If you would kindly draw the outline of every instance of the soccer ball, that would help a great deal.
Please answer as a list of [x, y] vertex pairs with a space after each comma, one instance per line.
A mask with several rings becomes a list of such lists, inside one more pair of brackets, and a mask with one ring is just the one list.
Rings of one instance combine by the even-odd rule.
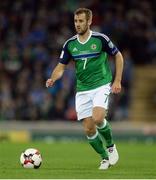
[[42, 162], [42, 158], [40, 152], [36, 149], [32, 148], [28, 148], [30, 149], [26, 149], [23, 153], [22, 151], [20, 158], [20, 162], [24, 168], [34, 168], [36, 169], [40, 167]]

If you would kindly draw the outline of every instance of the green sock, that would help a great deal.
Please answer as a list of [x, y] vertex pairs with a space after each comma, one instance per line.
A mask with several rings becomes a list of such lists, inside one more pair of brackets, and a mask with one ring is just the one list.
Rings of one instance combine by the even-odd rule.
[[95, 135], [91, 137], [88, 137], [87, 135], [88, 140], [90, 144], [99, 155], [100, 153], [101, 158], [104, 159], [108, 159], [108, 154], [104, 147], [103, 148], [103, 143], [99, 135], [98, 134], [98, 130]]
[[105, 140], [106, 142], [106, 146], [109, 147], [113, 145], [114, 144], [113, 140], [112, 131], [110, 124], [109, 125], [108, 121], [104, 120], [103, 125], [101, 127], [97, 127], [98, 131], [102, 136]]

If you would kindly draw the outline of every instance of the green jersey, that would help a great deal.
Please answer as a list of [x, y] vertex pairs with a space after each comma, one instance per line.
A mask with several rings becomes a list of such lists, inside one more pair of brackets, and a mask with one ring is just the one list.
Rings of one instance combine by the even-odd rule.
[[117, 48], [106, 35], [99, 33], [90, 31], [90, 35], [86, 41], [85, 43], [80, 42], [78, 35], [74, 36], [66, 41], [63, 47], [60, 57], [60, 63], [64, 64], [68, 64], [70, 60], [74, 60], [75, 64], [76, 71], [77, 87], [77, 91], [85, 91], [97, 88], [110, 82], [111, 82], [112, 78], [112, 74], [108, 63], [108, 55], [113, 55], [113, 56], [117, 54], [118, 50]]

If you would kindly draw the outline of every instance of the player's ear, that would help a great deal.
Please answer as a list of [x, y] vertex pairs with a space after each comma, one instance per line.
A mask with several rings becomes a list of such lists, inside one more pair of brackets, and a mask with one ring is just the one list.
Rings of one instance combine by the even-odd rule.
[[88, 22], [89, 27], [92, 23], [92, 19], [91, 17], [88, 21]]

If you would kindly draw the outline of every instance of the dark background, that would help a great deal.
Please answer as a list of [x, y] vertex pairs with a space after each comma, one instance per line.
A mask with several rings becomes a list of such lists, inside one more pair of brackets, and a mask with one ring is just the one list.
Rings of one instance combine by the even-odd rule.
[[[27, 120], [31, 121], [40, 120], [55, 120], [59, 119], [76, 121], [75, 104], [74, 98], [75, 96], [75, 83], [74, 64], [70, 63], [62, 79], [58, 81], [54, 87], [47, 89], [45, 86], [46, 79], [50, 76], [52, 70], [58, 62], [59, 56], [64, 42], [69, 38], [75, 34], [73, 19], [73, 13], [77, 8], [82, 7], [90, 8], [93, 12], [93, 19], [92, 30], [102, 32], [109, 36], [123, 54], [125, 60], [125, 64], [122, 83], [123, 89], [121, 95], [112, 96], [110, 99], [109, 119], [113, 121], [126, 120], [131, 120], [130, 115], [130, 108], [135, 99], [132, 95], [135, 88], [134, 82], [139, 81], [138, 77], [135, 75], [136, 69], [141, 68], [145, 69], [143, 74], [146, 75], [146, 67], [156, 67], [156, 13], [155, 9], [156, 5], [156, 0], [144, 0], [140, 1], [132, 0], [131, 1], [123, 0], [118, 1], [116, 0], [81, 0], [77, 1], [73, 0], [5, 0], [0, 2], [0, 121], [7, 120]], [[151, 97], [156, 104], [156, 90]], [[114, 67], [112, 60], [110, 58], [110, 63], [113, 72]]]

